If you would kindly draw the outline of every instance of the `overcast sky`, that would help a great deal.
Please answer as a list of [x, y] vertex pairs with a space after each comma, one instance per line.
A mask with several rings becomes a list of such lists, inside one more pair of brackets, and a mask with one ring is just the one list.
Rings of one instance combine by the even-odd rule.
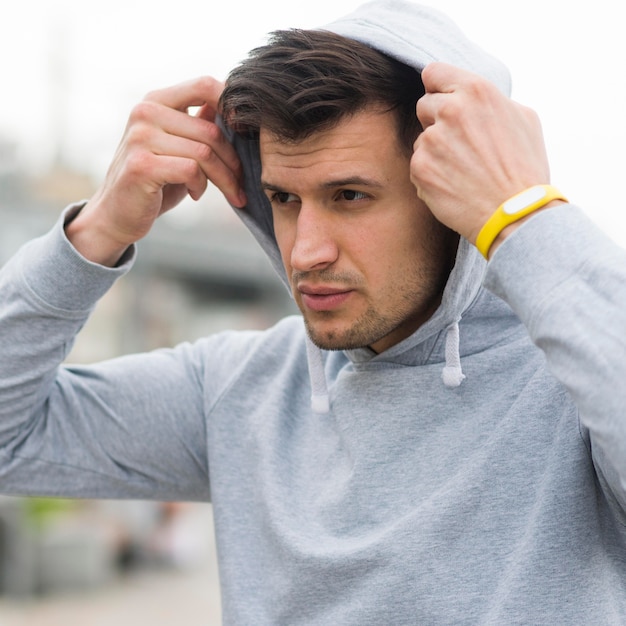
[[[60, 144], [66, 156], [98, 177], [102, 176], [121, 135], [130, 107], [148, 91], [206, 73], [222, 78], [253, 47], [263, 42], [266, 33], [276, 28], [321, 26], [360, 5], [360, 0], [319, 0], [303, 3], [280, 0], [198, 1], [110, 0], [105, 3], [88, 0], [32, 0], [5, 7], [0, 24], [0, 66], [3, 72], [0, 105], [0, 136], [19, 142], [19, 158], [33, 167], [42, 167]], [[626, 245], [626, 220], [623, 215], [624, 145], [626, 141], [626, 49], [620, 5], [613, 0], [597, 0], [592, 4], [558, 0], [432, 0], [430, 4], [447, 13], [476, 41], [507, 64], [513, 74], [514, 98], [536, 109], [541, 116], [552, 165], [552, 182], [620, 241]]]

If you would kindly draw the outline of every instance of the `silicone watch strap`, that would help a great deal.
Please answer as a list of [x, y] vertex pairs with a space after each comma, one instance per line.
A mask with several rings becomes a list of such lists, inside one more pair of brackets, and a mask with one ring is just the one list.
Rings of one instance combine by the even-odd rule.
[[543, 184], [531, 187], [515, 195], [502, 204], [498, 208], [483, 226], [476, 239], [476, 246], [483, 256], [487, 258], [491, 246], [498, 235], [505, 227], [528, 215], [552, 201], [558, 199], [568, 202], [558, 189], [550, 185]]

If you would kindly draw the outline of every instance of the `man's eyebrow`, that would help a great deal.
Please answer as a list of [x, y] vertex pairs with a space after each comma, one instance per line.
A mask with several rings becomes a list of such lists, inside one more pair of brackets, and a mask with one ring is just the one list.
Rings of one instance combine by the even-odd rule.
[[[326, 189], [331, 189], [350, 186], [355, 186], [374, 187], [379, 188], [383, 186], [381, 183], [374, 179], [370, 179], [359, 176], [355, 176], [346, 178], [330, 180], [325, 182], [320, 187]], [[283, 188], [266, 181], [261, 181], [261, 186], [262, 190], [281, 192], [285, 191]]]
[[381, 187], [383, 185], [378, 181], [374, 179], [370, 179], [359, 176], [353, 176], [347, 178], [332, 180], [323, 183], [322, 188], [334, 188], [350, 186]]
[[261, 183], [261, 189], [265, 191], [265, 190], [277, 192], [281, 192], [285, 191], [281, 188], [268, 182], [262, 180]]

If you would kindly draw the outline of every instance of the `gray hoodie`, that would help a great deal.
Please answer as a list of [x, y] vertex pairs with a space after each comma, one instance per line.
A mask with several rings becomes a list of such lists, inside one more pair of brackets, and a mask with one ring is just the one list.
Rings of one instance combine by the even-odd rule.
[[[566, 205], [535, 215], [502, 244], [488, 264], [463, 239], [440, 308], [416, 333], [378, 356], [366, 349], [341, 352], [309, 351], [301, 317], [289, 317], [265, 332], [228, 332], [166, 350], [125, 357], [87, 367], [59, 366], [96, 301], [132, 263], [132, 250], [124, 265], [113, 270], [88, 263], [65, 239], [61, 222], [47, 235], [24, 246], [0, 273], [0, 482], [2, 492], [91, 497], [211, 500], [214, 506], [225, 625], [626, 624], [626, 384], [626, 256], [575, 207]], [[508, 75], [500, 65], [467, 41], [447, 19], [432, 10], [398, 1], [374, 2], [328, 28], [365, 42], [418, 67], [435, 58], [480, 71], [508, 92]], [[253, 145], [235, 142], [246, 165], [249, 205], [243, 218], [282, 274], [264, 195], [257, 190], [259, 162]]]

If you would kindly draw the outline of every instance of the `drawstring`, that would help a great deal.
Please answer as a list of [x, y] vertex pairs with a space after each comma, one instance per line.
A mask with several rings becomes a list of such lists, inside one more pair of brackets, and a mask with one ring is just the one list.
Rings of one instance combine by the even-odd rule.
[[[330, 413], [330, 402], [321, 349], [314, 344], [306, 332], [306, 344], [311, 390], [311, 408], [316, 413]], [[453, 388], [460, 386], [465, 377], [462, 370], [460, 358], [460, 339], [459, 322], [457, 321], [448, 326], [446, 334], [445, 347], [445, 366], [442, 371], [442, 378], [445, 386]]]
[[316, 413], [329, 413], [330, 409], [330, 402], [321, 349], [316, 346], [311, 340], [307, 332], [306, 339], [307, 357], [309, 369], [309, 374], [312, 392], [311, 399], [311, 408]]
[[460, 341], [459, 320], [448, 326], [446, 335], [445, 350], [445, 366], [442, 371], [442, 379], [446, 387], [459, 387], [465, 376], [462, 371], [460, 357]]

